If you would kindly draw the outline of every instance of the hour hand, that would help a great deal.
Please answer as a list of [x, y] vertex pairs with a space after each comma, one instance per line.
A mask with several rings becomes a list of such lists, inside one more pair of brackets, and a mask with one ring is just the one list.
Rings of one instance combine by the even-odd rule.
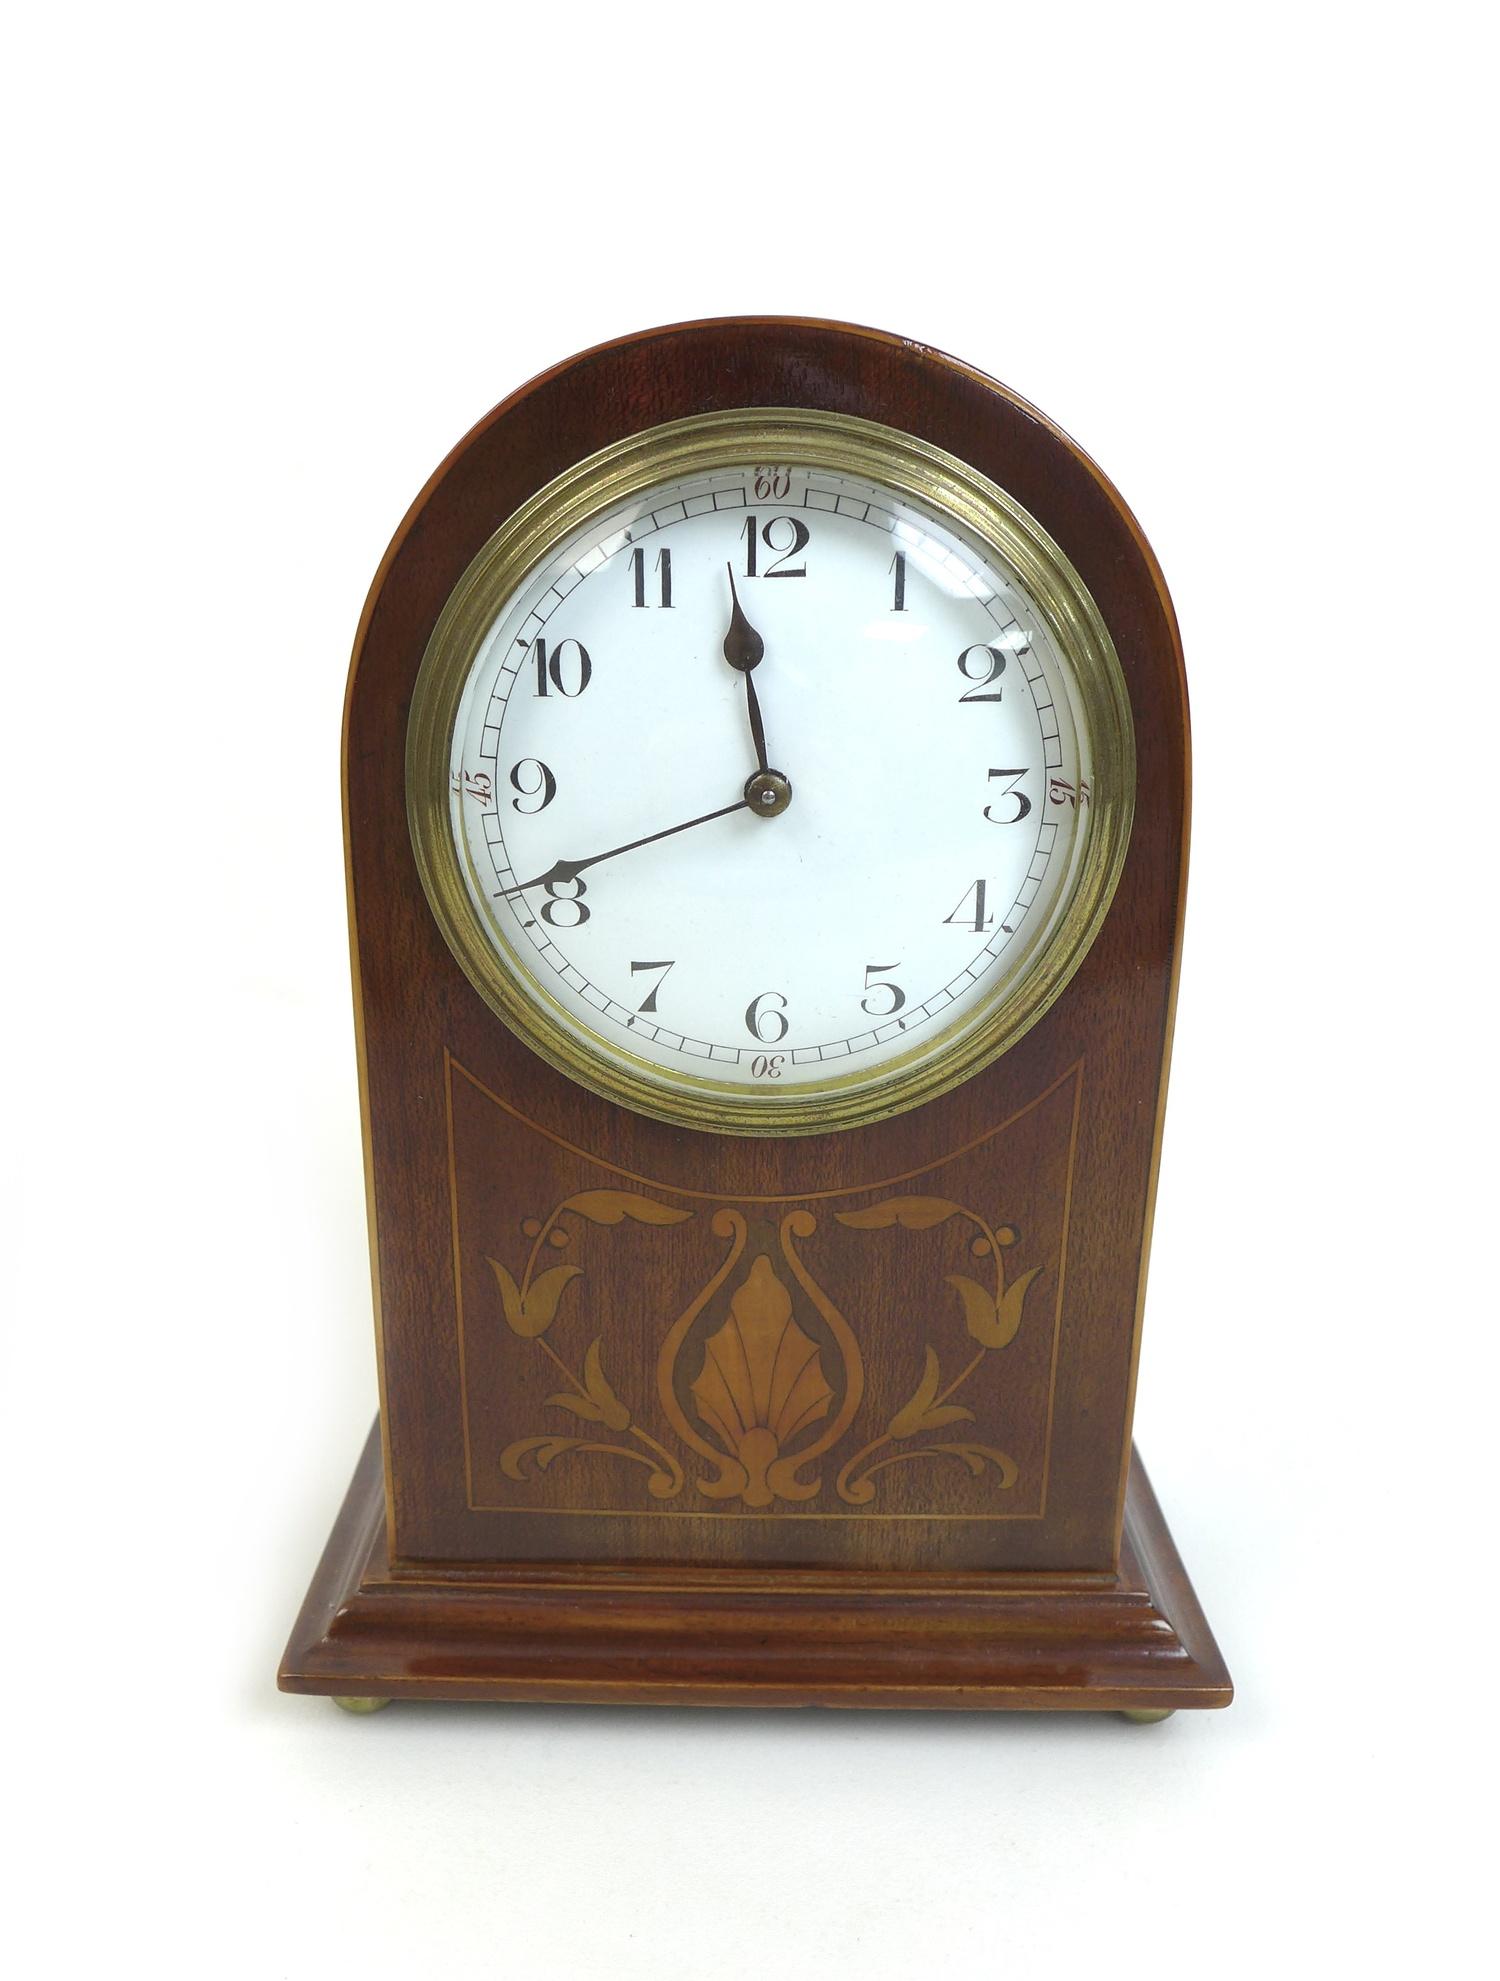
[[777, 816], [791, 802], [791, 781], [770, 766], [762, 714], [752, 672], [765, 656], [764, 640], [748, 620], [739, 601], [732, 565], [726, 565], [731, 590], [732, 612], [722, 649], [727, 663], [744, 675], [748, 718], [758, 768], [745, 785], [745, 795], [752, 811], [761, 818]]
[[730, 625], [723, 642], [724, 659], [733, 667], [748, 674], [764, 657], [764, 642], [762, 636], [749, 624], [738, 599], [732, 565], [726, 565], [731, 589], [732, 611]]

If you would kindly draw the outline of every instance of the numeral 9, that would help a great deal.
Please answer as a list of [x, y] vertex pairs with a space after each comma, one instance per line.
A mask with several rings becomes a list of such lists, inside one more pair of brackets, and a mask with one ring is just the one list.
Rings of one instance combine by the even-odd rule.
[[[536, 759], [523, 759], [513, 766], [509, 774], [509, 780], [513, 788], [519, 795], [511, 801], [514, 809], [525, 815], [533, 815], [545, 809], [556, 795], [557, 787], [555, 776], [546, 764]], [[522, 797], [540, 797], [540, 802], [533, 805], [522, 804]], [[522, 776], [523, 771], [527, 774], [525, 782]]]

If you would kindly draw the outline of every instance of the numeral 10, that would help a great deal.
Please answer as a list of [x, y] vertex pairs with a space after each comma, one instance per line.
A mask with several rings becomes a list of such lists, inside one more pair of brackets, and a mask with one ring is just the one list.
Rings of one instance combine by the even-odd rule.
[[538, 637], [533, 645], [536, 674], [535, 696], [548, 697], [552, 689], [566, 698], [574, 698], [585, 692], [592, 675], [592, 663], [587, 649], [576, 639], [563, 639], [550, 651], [545, 637]]

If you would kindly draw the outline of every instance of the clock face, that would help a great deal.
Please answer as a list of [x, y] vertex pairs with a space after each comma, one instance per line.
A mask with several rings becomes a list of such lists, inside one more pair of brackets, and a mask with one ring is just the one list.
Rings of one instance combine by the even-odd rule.
[[941, 498], [934, 474], [920, 486], [903, 451], [802, 422], [751, 460], [709, 421], [696, 449], [612, 500], [608, 474], [571, 492], [571, 527], [541, 518], [527, 551], [464, 595], [460, 641], [435, 639], [447, 692], [440, 841], [461, 878], [468, 968], [568, 1071], [649, 1111], [742, 1131], [833, 1126], [915, 1103], [1004, 1041], [1000, 1020], [1056, 994], [1059, 932], [1069, 927], [1078, 960], [1080, 885], [1095, 882], [1086, 912], [1098, 920], [1101, 837], [1118, 853], [1129, 800], [1116, 747], [1100, 762], [1112, 653], [1076, 597], [1058, 598], [1059, 553], [1037, 561], [1038, 528], [1005, 503], [993, 514]]

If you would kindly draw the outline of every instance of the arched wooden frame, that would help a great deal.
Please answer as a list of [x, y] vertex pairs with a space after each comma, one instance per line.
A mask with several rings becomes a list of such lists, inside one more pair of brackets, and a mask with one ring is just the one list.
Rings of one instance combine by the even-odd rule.
[[[345, 716], [344, 781], [352, 945], [382, 1396], [380, 1439], [366, 1454], [282, 1671], [291, 1689], [495, 1697], [827, 1699], [935, 1703], [1167, 1706], [1226, 1703], [1229, 1684], [1131, 1450], [1130, 1422], [1176, 984], [1187, 846], [1188, 734], [1184, 672], [1172, 608], [1151, 550], [1111, 483], [1061, 431], [1003, 386], [925, 346], [844, 324], [768, 318], [677, 325], [601, 346], [539, 376], [474, 427], [422, 490], [383, 560], [360, 624]], [[845, 1132], [785, 1141], [701, 1134], [621, 1109], [573, 1083], [522, 1044], [477, 996], [442, 939], [419, 883], [405, 816], [406, 725], [413, 684], [438, 615], [472, 558], [513, 511], [571, 465], [626, 435], [700, 413], [759, 407], [817, 408], [910, 432], [970, 463], [1034, 515], [1079, 572], [1114, 639], [1134, 712], [1137, 776], [1131, 845], [1105, 922], [1064, 994], [1018, 1043], [962, 1086], [908, 1113]], [[942, 1488], [889, 1429], [923, 1364], [913, 1327], [952, 1328], [951, 1254], [872, 1239], [902, 1218], [881, 1205], [913, 1192], [951, 1207], [947, 1244], [975, 1220], [971, 1254], [993, 1270], [996, 1315], [1026, 1308], [996, 1382], [974, 1377], [1025, 1460], [979, 1434]], [[691, 1379], [718, 1301], [764, 1297], [767, 1274], [785, 1290], [826, 1377], [842, 1444], [803, 1443], [772, 1462], [777, 1425], [754, 1448], [708, 1435]], [[584, 1428], [626, 1417], [614, 1436], [560, 1440], [556, 1412], [522, 1436], [543, 1401], [520, 1348], [544, 1239], [583, 1263], [556, 1297], [594, 1302], [565, 1372]], [[589, 1332], [610, 1344], [603, 1390], [580, 1358]], [[739, 1636], [747, 1603], [764, 1625], [754, 1657]], [[1057, 1640], [1052, 1603], [1078, 1619], [1073, 1641]], [[861, 1451], [854, 1393], [874, 1414]], [[600, 1209], [613, 1192], [657, 1212]], [[685, 1322], [684, 1289], [710, 1288]]]

